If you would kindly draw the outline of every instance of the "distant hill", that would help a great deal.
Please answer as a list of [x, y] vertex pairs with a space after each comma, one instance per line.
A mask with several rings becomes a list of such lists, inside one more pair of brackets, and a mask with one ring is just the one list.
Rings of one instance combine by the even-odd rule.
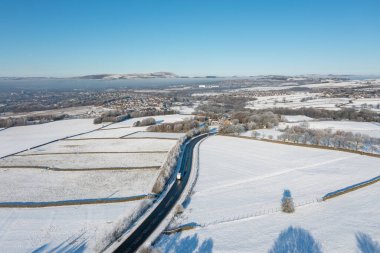
[[142, 73], [122, 74], [100, 74], [81, 76], [78, 78], [83, 79], [96, 79], [107, 80], [128, 79], [141, 79], [162, 78], [178, 78], [179, 76], [173, 73], [169, 72], [155, 72], [151, 73]]

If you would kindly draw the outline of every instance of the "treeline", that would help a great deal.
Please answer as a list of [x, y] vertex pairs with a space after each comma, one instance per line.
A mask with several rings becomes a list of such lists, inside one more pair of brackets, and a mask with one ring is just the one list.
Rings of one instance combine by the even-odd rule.
[[[359, 111], [352, 108], [340, 108], [340, 110], [330, 110], [314, 108], [308, 108], [304, 107], [296, 109], [277, 107], [268, 109], [254, 110], [245, 108], [247, 102], [252, 100], [252, 98], [246, 97], [239, 97], [229, 94], [212, 97], [206, 97], [204, 103], [200, 104], [196, 109], [197, 114], [202, 114], [207, 116], [212, 119], [219, 119], [221, 115], [229, 114], [239, 112], [266, 112], [270, 111], [275, 114], [286, 115], [304, 115], [312, 118], [319, 119], [344, 120], [372, 122], [380, 122], [380, 114], [376, 112], [368, 110], [364, 108]], [[312, 98], [305, 98], [306, 101]]]
[[283, 134], [278, 137], [278, 140], [289, 142], [307, 144], [345, 149], [360, 151], [371, 152], [380, 152], [380, 139], [370, 137], [370, 136], [357, 133], [347, 132], [338, 130], [333, 132], [331, 129], [310, 129], [304, 126], [293, 126], [285, 129]]
[[150, 116], [165, 115], [178, 113], [176, 111], [172, 110], [157, 110], [153, 108], [153, 109], [144, 110], [138, 111], [128, 112], [117, 110], [111, 110], [103, 113], [98, 117], [94, 119], [94, 124], [99, 124], [105, 122], [120, 122], [130, 118], [145, 117]]
[[197, 114], [200, 113], [207, 113], [211, 115], [216, 114], [221, 114], [239, 111], [248, 110], [246, 109], [245, 108], [246, 104], [248, 101], [252, 101], [252, 98], [242, 97], [238, 97], [230, 95], [218, 95], [220, 96], [211, 97], [207, 97], [205, 98], [206, 102], [199, 105], [196, 109]]
[[207, 125], [203, 122], [199, 121], [196, 117], [192, 119], [185, 119], [185, 120], [172, 123], [164, 123], [162, 124], [149, 126], [146, 131], [155, 132], [173, 132], [175, 133], [188, 132], [194, 129], [200, 128], [204, 129], [203, 128], [207, 129]]
[[31, 125], [36, 124], [40, 124], [61, 120], [67, 117], [69, 115], [63, 114], [58, 114], [56, 115], [49, 114], [45, 115], [34, 115], [24, 116], [14, 117], [4, 118], [0, 118], [0, 128], [5, 128], [17, 126]]
[[222, 134], [238, 134], [245, 131], [263, 128], [271, 128], [278, 125], [281, 117], [269, 110], [263, 111], [256, 111], [245, 108], [247, 102], [252, 100], [252, 98], [244, 97], [238, 97], [231, 95], [218, 95], [220, 96], [210, 97], [208, 102], [200, 105], [196, 109], [197, 114], [202, 115], [212, 120], [216, 120], [220, 122], [219, 132]]
[[284, 115], [304, 115], [312, 118], [319, 119], [345, 120], [357, 121], [374, 122], [380, 122], [380, 114], [369, 110], [364, 109], [357, 111], [351, 108], [342, 108], [339, 110], [333, 111], [335, 110], [329, 110], [313, 108], [307, 108], [303, 107], [298, 109], [282, 108], [274, 108], [270, 109], [273, 113]]
[[238, 134], [250, 130], [265, 128], [271, 128], [278, 125], [280, 119], [279, 115], [275, 114], [270, 111], [266, 111], [262, 112], [239, 112], [231, 114], [230, 120], [227, 120], [220, 126], [219, 131], [222, 134]]

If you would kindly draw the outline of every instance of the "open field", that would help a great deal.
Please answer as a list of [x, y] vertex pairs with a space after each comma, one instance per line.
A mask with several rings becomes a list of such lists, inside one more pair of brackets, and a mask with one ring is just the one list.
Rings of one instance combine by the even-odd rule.
[[152, 116], [136, 118], [132, 118], [118, 123], [113, 124], [105, 128], [105, 129], [109, 129], [121, 127], [125, 127], [127, 126], [132, 127], [135, 122], [140, 121], [145, 118], [153, 118], [159, 123], [172, 123], [177, 121], [181, 121], [184, 119], [191, 117], [192, 116], [186, 115], [175, 114], [171, 115], [168, 115]]
[[76, 107], [71, 107], [55, 109], [39, 111], [27, 112], [28, 113], [23, 112], [19, 113], [8, 112], [2, 113], [0, 118], [12, 117], [31, 116], [31, 115], [35, 116], [39, 115], [56, 114], [66, 114], [72, 117], [86, 117], [98, 115], [107, 110], [107, 109], [101, 107], [91, 106], [78, 106]]
[[19, 169], [13, 168], [11, 169], [1, 169], [0, 186], [0, 202], [43, 202], [69, 200], [89, 199], [132, 196], [150, 193], [156, 178], [159, 172], [157, 169], [124, 171], [102, 171], [92, 172], [80, 171], [76, 172], [66, 171], [53, 171], [38, 169]]
[[[101, 129], [75, 137], [61, 140], [28, 150], [32, 146], [97, 128], [103, 125], [93, 125], [91, 120], [67, 120], [54, 123], [65, 123], [56, 128], [52, 123], [25, 127], [14, 127], [0, 132], [1, 145], [5, 145], [3, 139], [7, 141], [3, 154], [8, 154], [27, 149], [24, 152], [0, 159], [0, 204], [4, 205], [0, 209], [0, 252], [83, 252], [95, 252], [90, 244], [94, 241], [102, 239], [106, 232], [121, 225], [117, 222], [137, 211], [143, 201], [132, 197], [150, 195], [157, 178], [161, 167], [166, 160], [168, 152], [172, 149], [183, 134], [150, 133], [137, 135], [133, 138], [120, 138], [126, 135], [145, 130], [147, 127], [137, 127], [118, 125], [113, 128]], [[127, 199], [128, 202], [89, 205], [90, 201], [113, 201], [113, 199]], [[29, 206], [35, 208], [12, 208], [16, 205], [25, 207]], [[32, 141], [23, 141], [29, 134]], [[170, 115], [168, 120], [174, 120], [176, 116]], [[37, 207], [47, 205], [58, 205], [53, 207]], [[161, 121], [165, 121], [165, 116], [160, 116]], [[79, 127], [75, 128], [73, 123], [78, 123]], [[8, 137], [7, 132], [13, 134]]]
[[112, 138], [120, 138], [127, 135], [140, 131], [144, 131], [147, 127], [121, 127], [123, 128], [108, 129], [108, 128], [97, 131], [92, 132], [74, 137], [69, 139], [93, 139]]
[[[181, 244], [181, 239], [199, 237], [199, 243], [206, 240], [212, 240], [216, 252], [252, 252], [252, 248], [260, 252], [268, 251], [281, 231], [291, 225], [300, 226], [309, 231], [322, 245], [325, 252], [355, 252], [355, 232], [369, 233], [376, 241], [380, 239], [379, 231], [374, 228], [380, 226], [380, 220], [376, 217], [380, 215], [379, 203], [375, 203], [380, 190], [377, 184], [325, 202], [316, 202], [318, 198], [329, 192], [372, 178], [380, 174], [378, 158], [368, 157], [350, 153], [275, 144], [229, 137], [215, 136], [202, 143], [200, 150], [200, 174], [192, 196], [182, 218], [176, 220], [177, 225], [193, 222], [207, 226], [184, 232], [180, 235], [163, 236], [157, 247], [164, 249], [172, 244]], [[273, 211], [279, 208], [283, 189], [290, 189], [296, 204], [310, 203], [296, 209], [295, 214], [285, 214]], [[239, 220], [239, 217], [253, 217], [247, 219]], [[358, 215], [353, 220], [353, 213]]]
[[0, 252], [14, 253], [23, 252], [94, 252], [92, 248], [93, 241], [99, 238], [107, 228], [111, 228], [122, 217], [130, 215], [139, 205], [142, 201], [134, 201], [132, 202], [107, 204], [87, 205], [25, 209], [9, 208], [4, 209], [0, 208], [0, 220], [2, 225], [0, 228]]
[[[348, 132], [359, 133], [367, 135], [371, 137], [378, 138], [380, 138], [380, 123], [374, 122], [364, 122], [344, 121], [309, 121], [308, 124], [309, 128], [314, 129], [330, 129], [334, 131], [340, 130]], [[284, 128], [287, 126], [291, 127], [292, 126], [299, 124], [300, 123], [286, 123], [284, 124], [280, 124], [279, 128]]]
[[38, 156], [13, 156], [0, 160], [0, 168], [9, 166], [16, 167], [31, 167], [29, 168], [38, 167], [36, 168], [45, 167], [52, 169], [70, 169], [74, 170], [78, 169], [82, 170], [91, 169], [124, 168], [140, 168], [156, 166], [160, 167], [166, 159], [166, 153], [112, 153], [105, 153], [103, 154], [57, 154]]
[[72, 120], [63, 120], [44, 124], [25, 126], [14, 127], [6, 129], [0, 132], [0, 157], [30, 148], [31, 147], [46, 143], [46, 142], [89, 131], [96, 129], [103, 125], [94, 125], [92, 119], [74, 119]]
[[31, 150], [18, 154], [21, 155], [34, 155], [54, 153], [75, 153], [98, 152], [121, 152], [119, 153], [128, 152], [161, 152], [168, 151], [176, 144], [176, 140], [145, 139], [87, 139], [71, 141], [73, 139], [68, 139], [70, 140], [61, 141], [53, 143]]
[[[326, 98], [320, 97], [320, 94], [316, 93], [311, 93], [297, 92], [289, 95], [267, 96], [257, 97], [257, 100], [248, 103], [247, 108], [258, 109], [263, 109], [276, 107], [291, 108], [295, 109], [303, 107], [310, 107], [322, 109], [333, 110], [339, 110], [341, 106], [349, 104], [350, 98]], [[312, 98], [311, 100], [303, 101], [301, 100], [307, 98]]]
[[288, 122], [297, 122], [310, 121], [315, 119], [302, 115], [282, 115], [283, 118]]
[[128, 138], [161, 138], [166, 139], [164, 138], [173, 139], [178, 139], [186, 135], [184, 134], [186, 133], [174, 133], [156, 132], [138, 132], [125, 137]]
[[[312, 120], [307, 120], [307, 127], [311, 129], [329, 129], [334, 132], [339, 130], [347, 132], [358, 133], [363, 135], [367, 135], [374, 138], [380, 138], [380, 123], [374, 122], [366, 122], [344, 121], [334, 121]], [[278, 126], [271, 129], [260, 129], [248, 131], [241, 134], [243, 136], [251, 136], [253, 131], [254, 131], [260, 134], [259, 138], [267, 138], [271, 136], [275, 139], [284, 132], [280, 131], [283, 130], [287, 127], [297, 126], [303, 123], [303, 120], [295, 120], [298, 119], [305, 119], [302, 117], [291, 117], [292, 120], [288, 122], [280, 122]]]

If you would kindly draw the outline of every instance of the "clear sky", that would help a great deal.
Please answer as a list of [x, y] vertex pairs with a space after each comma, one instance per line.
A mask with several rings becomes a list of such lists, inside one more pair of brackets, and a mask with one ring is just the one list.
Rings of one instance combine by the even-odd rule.
[[380, 0], [228, 0], [119, 0], [0, 0], [0, 76], [72, 76], [86, 74], [170, 71], [183, 75], [225, 75], [288, 74], [332, 73], [337, 74], [380, 74]]

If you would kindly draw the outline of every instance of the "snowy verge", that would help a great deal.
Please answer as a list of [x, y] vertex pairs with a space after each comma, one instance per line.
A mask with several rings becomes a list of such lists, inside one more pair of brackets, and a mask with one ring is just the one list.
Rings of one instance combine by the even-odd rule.
[[[145, 210], [137, 220], [129, 227], [127, 231], [125, 231], [123, 235], [118, 238], [118, 239], [103, 247], [103, 252], [106, 253], [111, 253], [115, 251], [145, 220], [157, 207], [175, 182], [175, 177], [176, 173], [179, 169], [182, 161], [184, 148], [182, 148], [179, 157], [177, 164], [176, 163], [175, 173], [173, 173], [164, 189], [153, 203], [148, 207]], [[184, 146], [185, 148], [188, 143], [189, 142], [184, 142]], [[96, 245], [97, 250], [99, 247], [100, 249], [99, 245]], [[178, 141], [179, 142], [182, 140]]]
[[151, 235], [149, 237], [146, 241], [144, 245], [143, 246], [139, 248], [147, 247], [151, 246], [165, 229], [166, 228], [168, 227], [174, 216], [177, 211], [176, 208], [178, 205], [182, 204], [191, 193], [194, 187], [198, 177], [199, 171], [199, 148], [200, 144], [208, 137], [206, 137], [196, 144], [194, 150], [195, 148], [196, 152], [193, 152], [193, 159], [192, 168], [190, 172], [189, 180], [184, 190], [175, 204], [173, 209], [170, 212]]
[[[175, 168], [174, 172], [168, 180], [165, 187], [156, 200], [145, 210], [137, 221], [133, 224], [130, 227], [124, 234], [115, 241], [109, 245], [105, 247], [103, 253], [111, 253], [115, 251], [141, 224], [157, 207], [168, 193], [172, 186], [176, 181], [175, 176], [179, 170], [182, 162], [183, 156], [183, 152], [186, 146], [187, 146], [191, 139], [189, 139], [183, 144], [180, 152], [178, 161]], [[146, 242], [142, 247], [146, 245], [150, 245], [159, 235], [169, 223], [171, 219], [167, 219], [172, 215], [174, 208], [161, 223], [151, 235]], [[179, 203], [182, 203], [185, 198], [183, 198], [184, 194], [183, 193], [188, 191], [187, 186], [188, 188], [189, 182], [185, 189], [176, 205]], [[166, 221], [166, 226], [161, 224], [165, 224]], [[191, 174], [193, 171], [191, 169]], [[192, 177], [192, 175], [189, 176]]]

